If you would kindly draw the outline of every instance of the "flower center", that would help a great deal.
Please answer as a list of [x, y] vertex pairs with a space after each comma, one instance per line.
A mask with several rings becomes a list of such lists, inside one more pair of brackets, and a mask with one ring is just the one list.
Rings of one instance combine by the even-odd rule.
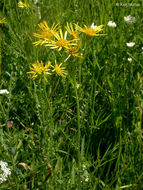
[[45, 31], [43, 31], [42, 34], [43, 38], [47, 38], [50, 39], [53, 35], [51, 31], [49, 30]]
[[70, 47], [68, 50], [69, 54], [71, 54], [71, 55], [76, 53], [77, 51], [77, 49], [73, 47]]
[[64, 39], [61, 39], [57, 41], [56, 44], [56, 45], [60, 47], [64, 47], [68, 45], [68, 41]]
[[55, 67], [55, 70], [58, 74], [62, 72], [62, 70], [57, 64]]
[[91, 36], [95, 34], [95, 31], [93, 29], [89, 28], [85, 28], [84, 31], [87, 35]]
[[45, 72], [46, 71], [46, 67], [41, 67], [41, 72]]
[[39, 73], [40, 72], [40, 68], [36, 67], [34, 69], [33, 67], [33, 71], [36, 73]]
[[78, 37], [78, 32], [76, 31], [75, 31], [71, 32], [71, 34], [73, 39], [77, 39]]

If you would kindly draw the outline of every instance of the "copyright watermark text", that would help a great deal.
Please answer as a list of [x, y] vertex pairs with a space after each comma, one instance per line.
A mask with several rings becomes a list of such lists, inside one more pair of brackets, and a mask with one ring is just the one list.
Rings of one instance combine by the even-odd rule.
[[120, 3], [118, 2], [117, 1], [116, 6], [125, 7], [139, 7], [141, 5], [138, 3]]

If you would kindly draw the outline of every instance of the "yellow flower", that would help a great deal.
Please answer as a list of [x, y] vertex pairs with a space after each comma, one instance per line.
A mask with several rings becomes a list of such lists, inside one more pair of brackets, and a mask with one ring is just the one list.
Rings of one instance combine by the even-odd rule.
[[31, 65], [34, 66], [29, 68], [32, 70], [26, 73], [30, 73], [34, 75], [31, 77], [35, 79], [35, 78], [39, 76], [37, 75], [45, 74], [43, 75], [47, 74], [51, 74], [47, 71], [49, 71], [49, 67], [51, 66], [51, 62], [49, 62], [44, 66], [43, 62], [41, 61], [42, 62], [37, 61], [37, 63]]
[[65, 27], [67, 31], [72, 37], [74, 39], [78, 39], [79, 34], [80, 32], [76, 30], [74, 30], [72, 23], [68, 23], [67, 21], [67, 26]]
[[5, 20], [5, 18], [1, 18], [0, 20], [0, 24], [3, 23], [7, 23]]
[[39, 24], [38, 25], [40, 29], [38, 32], [33, 34], [35, 37], [41, 38], [42, 39], [33, 43], [34, 45], [38, 45], [40, 44], [42, 45], [45, 41], [45, 40], [49, 41], [53, 35], [57, 33], [59, 28], [58, 23], [57, 25], [55, 24], [54, 23], [50, 29], [46, 21], [44, 21]]
[[80, 53], [78, 48], [72, 46], [67, 48], [67, 53], [68, 51], [69, 55], [74, 56], [80, 58], [82, 58], [83, 57], [81, 53]]
[[66, 72], [65, 67], [60, 67], [62, 66], [62, 62], [60, 65], [58, 65], [56, 59], [55, 62], [55, 66], [51, 66], [54, 68], [53, 71], [54, 72], [55, 72], [60, 76], [65, 77], [67, 74], [67, 70]]
[[19, 1], [18, 3], [18, 7], [21, 8], [28, 8], [29, 6], [29, 4], [25, 2], [27, 1], [25, 0], [24, 4], [22, 1]]
[[80, 46], [80, 41], [75, 48], [75, 46], [70, 46], [66, 48], [66, 50], [69, 55], [65, 60], [65, 63], [69, 58], [70, 56], [74, 56], [80, 58], [82, 58], [83, 57], [81, 53], [79, 52]]
[[47, 46], [48, 46], [52, 49], [57, 49], [57, 47], [59, 52], [62, 48], [65, 48], [71, 46], [77, 45], [77, 44], [73, 42], [78, 40], [77, 39], [69, 40], [69, 41], [65, 38], [67, 38], [67, 30], [64, 35], [63, 37], [63, 33], [61, 29], [60, 29], [59, 33], [55, 33], [54, 35], [56, 39], [56, 41], [50, 40], [52, 41], [46, 41], [46, 39], [44, 43], [46, 47]]
[[79, 30], [89, 36], [98, 36], [107, 35], [105, 34], [97, 34], [103, 30], [102, 27], [103, 29], [104, 25], [100, 25], [96, 27], [92, 27], [92, 25], [89, 27], [88, 28], [85, 24], [84, 27], [85, 28], [82, 28], [76, 24], [75, 25], [77, 30]]

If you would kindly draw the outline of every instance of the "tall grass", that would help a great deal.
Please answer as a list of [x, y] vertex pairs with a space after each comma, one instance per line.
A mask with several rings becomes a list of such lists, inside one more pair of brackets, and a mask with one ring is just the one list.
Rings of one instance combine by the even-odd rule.
[[[121, 189], [138, 190], [142, 189], [143, 172], [142, 167], [143, 163], [142, 142], [143, 137], [142, 124], [143, 94], [142, 87], [143, 79], [142, 64], [143, 56], [142, 49], [143, 45], [142, 28], [142, 2], [126, 1], [127, 6], [123, 6], [124, 2], [120, 1], [76, 0], [41, 0], [36, 1], [28, 0], [29, 8], [18, 8], [18, 1], [14, 0], [13, 1], [1, 0], [0, 9], [0, 17], [6, 17], [7, 24], [0, 24], [1, 67], [0, 76], [0, 89], [8, 89], [9, 95], [0, 95], [0, 160], [6, 161], [12, 172], [7, 181], [0, 184], [0, 189], [28, 189], [43, 190], [47, 189], [54, 190], [72, 190], [76, 189], [85, 190], [89, 189], [94, 190], [117, 190]], [[64, 62], [67, 54], [59, 52], [44, 46], [34, 46], [32, 43], [37, 39], [32, 35], [38, 28], [38, 24], [45, 19], [50, 26], [55, 22], [60, 24], [63, 29], [67, 22], [77, 23], [81, 26], [86, 25], [90, 26], [94, 22], [95, 25], [99, 25], [104, 24], [104, 33], [108, 36], [88, 37], [82, 34], [82, 39], [81, 50], [83, 54], [83, 59], [79, 59], [75, 57], [70, 57], [67, 62], [68, 75], [64, 78], [54, 75], [50, 75], [47, 83], [43, 78], [40, 83], [38, 79], [33, 80], [28, 72], [32, 64], [41, 59], [44, 63], [50, 60], [52, 63], [56, 59], [60, 62]], [[124, 16], [133, 15], [136, 19], [135, 23], [129, 24], [125, 23]], [[107, 26], [108, 21], [114, 21], [118, 26], [114, 28]], [[135, 42], [135, 46], [131, 48], [126, 46], [126, 42]], [[10, 127], [7, 121], [13, 121], [13, 125]], [[128, 57], [132, 58], [132, 62], [127, 61]], [[133, 3], [130, 7], [128, 3]]]

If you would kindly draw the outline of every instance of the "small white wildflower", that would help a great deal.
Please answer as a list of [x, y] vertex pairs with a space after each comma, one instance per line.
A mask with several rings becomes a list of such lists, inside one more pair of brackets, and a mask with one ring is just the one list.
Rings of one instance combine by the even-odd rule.
[[88, 182], [89, 181], [89, 177], [87, 177], [86, 179], [85, 177], [85, 182]]
[[89, 27], [94, 30], [97, 26], [96, 24], [95, 26], [93, 22], [92, 25]]
[[82, 165], [83, 169], [86, 169], [86, 165]]
[[125, 44], [129, 47], [132, 47], [136, 44], [133, 42], [129, 42], [131, 43], [127, 43]]
[[130, 15], [126, 16], [128, 17], [124, 17], [124, 21], [129, 24], [131, 24], [135, 22], [135, 17], [133, 17]]
[[107, 25], [110, 27], [116, 27], [117, 26], [115, 22], [109, 21]]
[[78, 90], [80, 86], [80, 85], [81, 84], [77, 84], [76, 86]]
[[9, 94], [9, 91], [6, 89], [1, 89], [0, 92], [0, 94]]
[[37, 4], [38, 2], [38, 0], [34, 0], [34, 4]]
[[6, 162], [0, 161], [0, 169], [3, 173], [0, 172], [0, 184], [7, 180], [9, 174], [10, 175], [11, 175], [11, 171], [10, 170], [7, 166], [8, 164]]
[[130, 62], [132, 62], [132, 58], [130, 58], [126, 59]]

